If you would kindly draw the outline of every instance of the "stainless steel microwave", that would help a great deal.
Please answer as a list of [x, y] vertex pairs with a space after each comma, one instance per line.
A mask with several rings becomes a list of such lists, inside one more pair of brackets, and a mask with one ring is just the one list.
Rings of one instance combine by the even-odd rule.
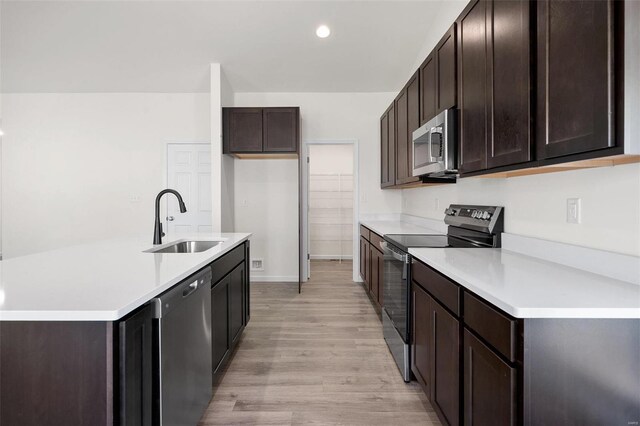
[[434, 118], [413, 132], [413, 168], [412, 172], [413, 176], [422, 176], [426, 175], [434, 177], [457, 174], [456, 143], [456, 111], [453, 109], [448, 109], [439, 114]]

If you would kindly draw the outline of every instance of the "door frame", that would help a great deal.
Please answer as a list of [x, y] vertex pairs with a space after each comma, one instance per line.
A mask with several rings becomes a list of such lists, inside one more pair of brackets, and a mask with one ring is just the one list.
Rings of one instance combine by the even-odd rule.
[[[168, 179], [169, 181], [169, 150], [171, 146], [178, 145], [191, 145], [208, 146], [211, 152], [212, 150], [211, 143], [208, 141], [169, 141], [165, 143], [164, 156], [164, 162], [165, 166], [163, 172], [163, 182], [164, 188], [169, 188]], [[167, 217], [169, 198], [165, 196], [163, 201], [161, 204], [161, 208], [164, 208], [164, 216], [161, 210], [161, 219], [162, 225], [166, 232], [169, 228], [169, 224], [166, 218]], [[213, 164], [212, 166], [212, 175], [213, 173]], [[213, 217], [212, 222], [213, 224]]]
[[315, 139], [302, 141], [301, 154], [301, 171], [300, 175], [301, 201], [301, 228], [299, 237], [300, 251], [300, 266], [301, 264], [300, 278], [301, 282], [306, 282], [310, 274], [309, 265], [309, 224], [308, 215], [309, 189], [308, 185], [309, 159], [309, 145], [351, 145], [353, 148], [353, 234], [354, 236], [352, 244], [352, 278], [355, 282], [359, 281], [359, 270], [356, 259], [359, 259], [359, 239], [355, 237], [359, 234], [358, 228], [359, 208], [359, 143], [358, 139]]

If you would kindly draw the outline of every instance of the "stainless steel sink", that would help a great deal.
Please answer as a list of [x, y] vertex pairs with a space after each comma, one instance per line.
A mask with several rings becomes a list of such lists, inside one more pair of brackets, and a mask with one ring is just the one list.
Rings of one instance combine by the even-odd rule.
[[148, 250], [148, 252], [157, 253], [196, 253], [205, 251], [210, 249], [220, 244], [222, 241], [178, 241], [168, 246], [161, 248]]

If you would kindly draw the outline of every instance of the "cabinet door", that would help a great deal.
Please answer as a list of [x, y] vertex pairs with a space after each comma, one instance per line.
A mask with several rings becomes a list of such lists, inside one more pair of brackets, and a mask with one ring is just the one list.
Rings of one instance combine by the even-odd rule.
[[381, 153], [380, 162], [380, 178], [381, 188], [388, 184], [389, 179], [388, 174], [389, 173], [388, 166], [388, 112], [384, 112], [386, 113], [381, 117], [380, 122], [380, 134], [381, 148], [380, 155]]
[[383, 276], [381, 272], [383, 271], [383, 257], [382, 253], [375, 248], [370, 243], [371, 273], [371, 291], [373, 299], [377, 301], [381, 306], [382, 298], [382, 280]]
[[460, 325], [459, 320], [449, 313], [438, 303], [433, 301], [431, 305], [431, 316], [433, 336], [433, 344], [431, 348], [431, 401], [438, 413], [451, 425], [458, 425], [460, 417], [460, 389], [459, 385], [460, 377]]
[[131, 425], [150, 425], [154, 424], [152, 417], [154, 412], [153, 401], [153, 366], [154, 362], [153, 345], [153, 305], [147, 305], [132, 316], [119, 323], [120, 400], [120, 424], [124, 426]]
[[396, 110], [396, 132], [397, 136], [396, 143], [396, 184], [406, 184], [419, 181], [419, 178], [413, 176], [413, 133], [420, 125], [420, 101], [419, 78], [419, 72], [416, 72], [409, 81], [401, 93], [402, 99], [398, 98], [402, 103], [397, 105]]
[[223, 134], [225, 153], [259, 152], [263, 152], [263, 112], [261, 108], [223, 108], [224, 116], [224, 127]]
[[487, 60], [486, 51], [486, 8], [487, 2], [483, 0], [473, 0], [463, 12], [457, 22], [458, 36], [458, 64], [459, 114], [460, 128], [459, 143], [460, 148], [459, 159], [459, 169], [461, 173], [466, 173], [486, 169], [487, 163], [486, 137], [487, 131], [486, 96], [487, 82], [486, 64]]
[[217, 372], [221, 363], [230, 347], [229, 332], [229, 321], [228, 312], [229, 300], [228, 295], [230, 276], [228, 275], [213, 286], [211, 292], [212, 320], [212, 357], [213, 373]]
[[396, 166], [395, 183], [397, 185], [401, 184], [409, 177], [408, 162], [408, 114], [407, 91], [405, 87], [400, 93], [395, 102], [396, 126], [396, 132], [395, 147], [396, 151], [395, 162]]
[[465, 328], [464, 333], [464, 421], [465, 425], [516, 425], [516, 370], [511, 367]]
[[411, 369], [429, 399], [431, 398], [430, 388], [431, 388], [431, 364], [432, 328], [432, 323], [431, 306], [432, 300], [428, 293], [414, 283], [411, 284], [412, 292], [411, 337]]
[[244, 303], [245, 281], [245, 267], [244, 263], [240, 263], [229, 275], [229, 335], [232, 345], [234, 344], [240, 335], [244, 325]]
[[407, 114], [408, 136], [407, 158], [408, 176], [405, 180], [405, 183], [419, 182], [419, 178], [413, 176], [413, 132], [420, 127], [420, 83], [419, 72], [416, 72], [410, 81], [407, 87]]
[[395, 106], [393, 103], [381, 119], [381, 187], [383, 188], [395, 185]]
[[537, 77], [537, 149], [538, 159], [542, 159], [590, 151], [614, 146], [613, 119], [613, 26], [613, 10], [618, 2], [606, 1], [570, 1], [549, 0], [537, 2], [537, 36], [538, 56]]
[[436, 65], [435, 54], [431, 53], [421, 66], [419, 71], [420, 75], [420, 125], [423, 125], [436, 116], [436, 89], [437, 85], [436, 76]]
[[530, 1], [493, 1], [487, 3], [487, 65], [489, 92], [487, 99], [488, 117], [490, 124], [487, 128], [488, 135], [487, 168], [510, 165], [531, 160], [530, 101]]
[[455, 107], [457, 103], [456, 61], [456, 33], [454, 24], [448, 31], [436, 47], [435, 52], [437, 71], [436, 111], [437, 114], [447, 109]]
[[263, 152], [297, 152], [299, 143], [299, 133], [298, 129], [299, 121], [299, 108], [263, 108], [263, 135], [264, 139]]
[[360, 275], [364, 282], [368, 284], [367, 261], [368, 254], [369, 248], [369, 244], [364, 237], [360, 237]]

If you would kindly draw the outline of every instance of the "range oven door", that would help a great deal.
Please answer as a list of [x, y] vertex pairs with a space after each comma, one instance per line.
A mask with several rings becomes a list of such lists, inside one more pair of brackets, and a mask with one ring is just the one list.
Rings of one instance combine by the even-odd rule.
[[387, 242], [383, 242], [384, 258], [383, 299], [383, 308], [395, 328], [402, 339], [405, 343], [409, 342], [409, 314], [408, 310], [409, 304], [409, 278], [410, 268], [409, 255]]

